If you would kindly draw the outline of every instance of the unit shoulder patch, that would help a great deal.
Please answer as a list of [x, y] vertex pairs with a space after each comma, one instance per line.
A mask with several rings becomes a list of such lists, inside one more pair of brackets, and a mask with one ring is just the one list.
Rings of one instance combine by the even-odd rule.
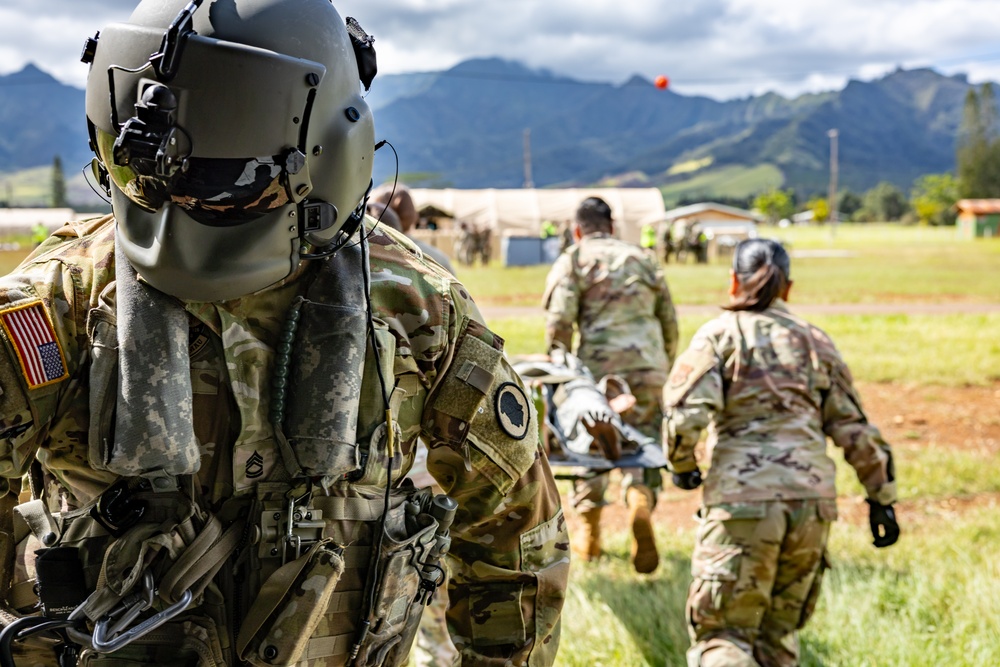
[[530, 409], [527, 397], [521, 387], [511, 382], [505, 382], [497, 388], [494, 398], [494, 404], [497, 421], [504, 433], [517, 440], [524, 439], [530, 426]]
[[39, 300], [15, 305], [0, 312], [0, 322], [16, 354], [29, 390], [56, 383], [69, 377], [63, 351], [47, 312], [42, 302]]

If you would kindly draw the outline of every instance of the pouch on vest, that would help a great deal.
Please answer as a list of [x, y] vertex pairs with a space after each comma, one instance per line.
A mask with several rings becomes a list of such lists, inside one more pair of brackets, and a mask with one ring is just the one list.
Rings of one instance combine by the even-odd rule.
[[274, 425], [283, 433], [291, 451], [282, 453], [295, 459], [285, 462], [293, 476], [338, 476], [358, 469], [359, 459], [356, 436], [368, 327], [363, 272], [368, 269], [361, 245], [348, 245], [323, 263], [306, 295], [289, 314], [290, 320], [278, 349], [278, 357], [291, 354], [286, 383], [280, 375], [283, 369], [278, 364], [275, 370], [275, 401], [283, 405], [284, 423]]
[[113, 444], [110, 440], [114, 425], [115, 408], [117, 400], [118, 364], [118, 346], [114, 303], [108, 304], [108, 288], [100, 295], [101, 306], [90, 311], [87, 322], [87, 331], [90, 342], [91, 365], [89, 375], [90, 388], [88, 458], [91, 468], [105, 470], [110, 459]]
[[379, 563], [380, 578], [370, 616], [370, 629], [360, 647], [354, 667], [393, 667], [405, 664], [419, 625], [424, 606], [430, 603], [432, 594], [445, 577], [440, 560], [450, 547], [449, 529], [457, 504], [445, 496], [432, 496], [429, 488], [414, 491], [410, 486], [411, 498], [391, 510], [387, 516]]
[[343, 550], [331, 539], [324, 539], [316, 543], [304, 556], [282, 566], [269, 577], [260, 591], [242, 625], [237, 641], [237, 652], [241, 659], [259, 667], [294, 664], [302, 659], [310, 659], [308, 651], [310, 639], [327, 611], [332, 594], [344, 570]]

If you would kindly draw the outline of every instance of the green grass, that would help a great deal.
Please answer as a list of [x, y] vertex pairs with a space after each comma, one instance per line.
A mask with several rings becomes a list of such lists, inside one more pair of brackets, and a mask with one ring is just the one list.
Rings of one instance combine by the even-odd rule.
[[[51, 205], [52, 169], [50, 165], [12, 172], [0, 173], [0, 201], [6, 201], [10, 207], [47, 207]], [[69, 206], [79, 211], [106, 211], [110, 208], [102, 203], [99, 197], [88, 184], [80, 165], [64, 165], [64, 175]], [[83, 169], [89, 171], [89, 165]]]
[[[867, 526], [840, 521], [833, 526], [829, 550], [834, 566], [827, 576], [816, 614], [801, 634], [803, 666], [854, 667], [859, 665], [909, 667], [972, 666], [1000, 664], [1000, 632], [995, 620], [1000, 612], [1000, 563], [997, 546], [1000, 535], [1000, 516], [994, 507], [982, 507], [957, 516], [919, 518], [900, 513], [904, 533], [898, 545], [878, 551], [871, 546]], [[574, 564], [564, 617], [562, 646], [556, 664], [560, 666], [683, 666], [688, 643], [684, 610], [694, 536], [692, 529], [657, 531], [662, 556], [660, 569], [652, 576], [641, 578], [632, 573], [627, 558], [627, 535], [615, 532], [605, 541], [607, 556], [595, 564]]]
[[[1000, 239], [968, 241], [958, 239], [954, 228], [907, 227], [879, 224], [841, 224], [832, 239], [829, 229], [820, 227], [787, 228], [761, 227], [760, 235], [785, 240], [792, 252], [793, 303], [821, 304], [868, 303], [937, 303], [957, 300], [972, 303], [1000, 303]], [[458, 267], [459, 276], [482, 306], [536, 306], [541, 302], [548, 266], [505, 268], [496, 263], [489, 267]], [[711, 265], [666, 265], [665, 271], [675, 302], [687, 305], [725, 304], [729, 267], [727, 259]]]
[[780, 169], [770, 164], [763, 164], [752, 167], [733, 165], [699, 171], [690, 178], [668, 184], [660, 188], [666, 202], [675, 202], [685, 197], [698, 197], [710, 200], [719, 197], [748, 197], [772, 188], [779, 188], [784, 182], [784, 177]]
[[[945, 385], [981, 385], [1000, 380], [1000, 313], [987, 314], [913, 315], [811, 316], [809, 320], [826, 331], [832, 338], [858, 380], [870, 382], [896, 382]], [[544, 317], [540, 316], [490, 318], [488, 325], [506, 340], [506, 349], [510, 355], [544, 352]], [[710, 315], [680, 317], [681, 349], [685, 348], [696, 330], [709, 319]]]
[[[945, 445], [932, 445], [917, 442], [895, 441], [893, 447], [897, 471], [899, 497], [903, 500], [913, 500], [944, 499], [959, 496], [1000, 492], [1000, 474], [994, 474], [992, 470], [1000, 470], [1000, 453], [992, 452], [969, 451]], [[838, 462], [837, 487], [840, 493], [859, 497], [863, 496], [864, 492], [852, 468], [842, 462], [843, 454], [831, 447], [830, 456]], [[991, 471], [984, 475], [984, 469]]]
[[51, 178], [52, 170], [51, 165], [13, 172], [0, 174], [0, 200], [9, 201], [9, 205], [26, 207], [47, 206], [51, 205]]

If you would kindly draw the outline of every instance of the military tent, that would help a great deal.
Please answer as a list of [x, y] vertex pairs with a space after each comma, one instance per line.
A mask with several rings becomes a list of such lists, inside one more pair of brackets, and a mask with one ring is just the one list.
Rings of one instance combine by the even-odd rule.
[[410, 189], [411, 194], [418, 211], [429, 205], [448, 213], [456, 220], [471, 223], [481, 228], [491, 228], [496, 236], [540, 236], [542, 221], [549, 220], [557, 225], [574, 218], [575, 210], [583, 199], [593, 196], [601, 197], [610, 205], [616, 225], [618, 237], [638, 244], [641, 226], [647, 222], [661, 220], [665, 209], [661, 192], [654, 188], [581, 188], [576, 189], [487, 189], [473, 190], [451, 189]]

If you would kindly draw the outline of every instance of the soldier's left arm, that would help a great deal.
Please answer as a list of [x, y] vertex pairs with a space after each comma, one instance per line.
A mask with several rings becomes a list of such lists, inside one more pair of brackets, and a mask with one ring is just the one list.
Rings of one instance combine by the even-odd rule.
[[560, 344], [567, 350], [571, 352], [574, 327], [578, 320], [580, 301], [579, 287], [576, 282], [573, 270], [573, 257], [571, 252], [563, 252], [553, 265], [547, 277], [546, 288], [543, 297], [543, 306], [547, 312], [545, 332], [545, 351], [551, 350], [555, 345]]
[[878, 428], [869, 422], [863, 409], [860, 396], [854, 386], [850, 371], [825, 334], [819, 333], [828, 345], [820, 345], [819, 350], [830, 376], [830, 387], [823, 396], [822, 413], [824, 431], [836, 445], [844, 449], [845, 460], [853, 467], [869, 498], [883, 505], [889, 505], [896, 501], [895, 475], [891, 447], [883, 438]]
[[551, 665], [559, 643], [559, 619], [568, 577], [568, 535], [554, 479], [539, 445], [537, 415], [519, 378], [502, 355], [503, 341], [486, 328], [474, 304], [453, 291], [456, 307], [448, 335], [455, 343], [424, 409], [423, 436], [429, 442], [428, 470], [460, 505], [452, 529], [453, 543], [450, 564], [448, 625], [464, 665]]

